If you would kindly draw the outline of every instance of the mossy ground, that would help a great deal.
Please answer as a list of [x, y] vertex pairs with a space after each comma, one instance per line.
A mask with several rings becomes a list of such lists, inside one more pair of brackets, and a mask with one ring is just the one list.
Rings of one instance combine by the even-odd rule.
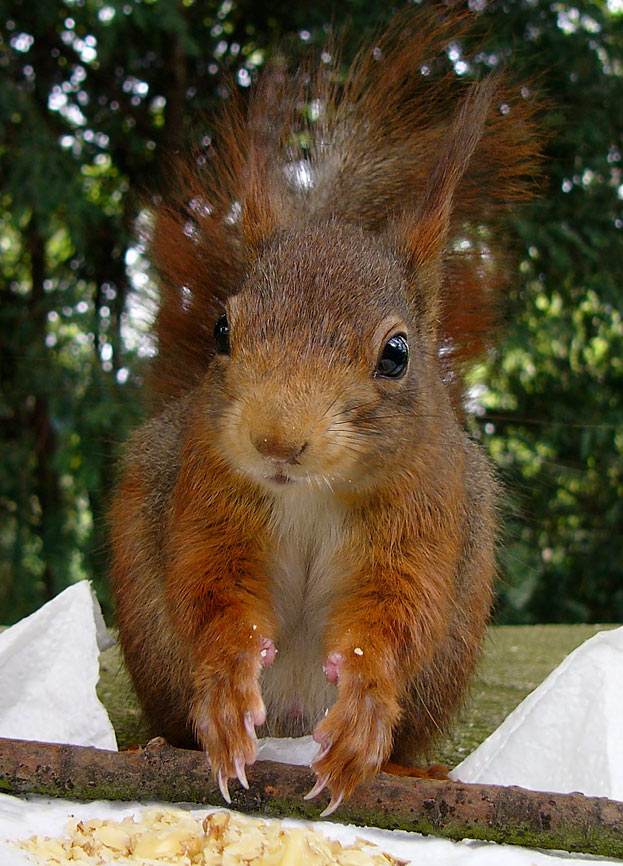
[[[451, 767], [458, 763], [488, 736], [519, 703], [530, 692], [574, 649], [587, 639], [605, 627], [597, 625], [542, 625], [538, 626], [506, 626], [492, 627], [488, 632], [483, 655], [469, 701], [460, 716], [450, 737], [439, 743], [431, 759]], [[110, 716], [121, 748], [145, 742], [149, 735], [117, 648], [113, 647], [102, 654], [100, 679], [98, 693]]]

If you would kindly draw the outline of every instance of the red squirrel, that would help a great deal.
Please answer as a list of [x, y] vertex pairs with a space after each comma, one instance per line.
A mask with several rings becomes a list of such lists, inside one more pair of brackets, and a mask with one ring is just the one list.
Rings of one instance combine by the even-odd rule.
[[430, 12], [405, 16], [362, 50], [342, 80], [329, 62], [291, 75], [277, 65], [260, 80], [244, 109], [232, 94], [218, 124], [218, 146], [183, 159], [172, 172], [170, 196], [154, 204], [152, 255], [160, 283], [160, 310], [155, 328], [159, 347], [150, 385], [163, 404], [131, 439], [112, 511], [113, 579], [121, 644], [138, 696], [154, 731], [176, 745], [204, 748], [226, 801], [231, 777], [247, 785], [245, 767], [256, 759], [256, 729], [273, 736], [312, 733], [320, 748], [312, 766], [318, 779], [308, 797], [329, 789], [328, 814], [387, 760], [412, 763], [446, 727], [465, 695], [490, 612], [495, 566], [497, 482], [484, 452], [463, 430], [460, 407], [463, 369], [487, 342], [504, 276], [502, 227], [508, 205], [527, 196], [538, 151], [529, 99], [513, 94], [497, 74], [468, 84], [451, 69], [444, 49], [465, 23]]

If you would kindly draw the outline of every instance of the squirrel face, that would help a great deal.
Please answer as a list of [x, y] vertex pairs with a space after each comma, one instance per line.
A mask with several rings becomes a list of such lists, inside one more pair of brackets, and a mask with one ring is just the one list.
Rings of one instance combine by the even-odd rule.
[[215, 325], [217, 352], [213, 367], [218, 380], [217, 441], [231, 467], [273, 492], [312, 487], [327, 487], [337, 492], [368, 487], [382, 468], [386, 477], [387, 461], [411, 445], [431, 422], [424, 401], [430, 401], [431, 351], [425, 344], [424, 332], [407, 300], [406, 273], [396, 252], [374, 234], [354, 228], [324, 225], [322, 229], [312, 227], [280, 235], [264, 251], [238, 294], [228, 300], [225, 314]]

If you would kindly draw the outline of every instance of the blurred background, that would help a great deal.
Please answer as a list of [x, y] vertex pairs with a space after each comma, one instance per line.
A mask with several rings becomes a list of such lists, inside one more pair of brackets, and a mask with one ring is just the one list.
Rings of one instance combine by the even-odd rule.
[[[316, 1], [310, 4], [258, 0], [0, 0], [0, 624], [16, 622], [76, 579], [91, 578], [108, 615], [106, 517], [117, 457], [129, 430], [144, 416], [143, 374], [154, 347], [149, 335], [150, 312], [141, 296], [151, 279], [140, 225], [148, 218], [149, 193], [166, 191], [168, 155], [211, 135], [210, 116], [234, 86], [247, 91], [277, 44], [294, 58], [325, 42], [328, 27], [346, 28], [344, 60], [371, 29], [408, 4], [385, 5], [371, 0]], [[507, 299], [499, 344], [473, 372], [467, 409], [470, 429], [492, 456], [505, 485], [497, 622], [623, 622], [623, 0], [566, 2], [535, 0], [473, 0], [464, 6], [484, 40], [475, 54], [466, 42], [451, 42], [446, 53], [458, 76], [476, 76], [486, 69], [510, 63], [518, 76], [534, 81], [544, 97], [545, 168], [540, 198], [520, 211], [512, 223], [518, 274]]]

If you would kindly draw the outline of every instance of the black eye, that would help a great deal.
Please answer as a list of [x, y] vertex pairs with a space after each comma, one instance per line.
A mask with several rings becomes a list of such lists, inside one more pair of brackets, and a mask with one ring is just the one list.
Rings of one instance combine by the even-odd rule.
[[388, 378], [397, 379], [404, 375], [407, 368], [409, 357], [409, 349], [406, 337], [402, 334], [397, 334], [390, 338], [385, 345], [376, 368], [376, 375]]
[[227, 316], [223, 313], [218, 319], [214, 327], [214, 337], [216, 344], [217, 350], [219, 354], [229, 354], [230, 350], [229, 335], [229, 326]]

